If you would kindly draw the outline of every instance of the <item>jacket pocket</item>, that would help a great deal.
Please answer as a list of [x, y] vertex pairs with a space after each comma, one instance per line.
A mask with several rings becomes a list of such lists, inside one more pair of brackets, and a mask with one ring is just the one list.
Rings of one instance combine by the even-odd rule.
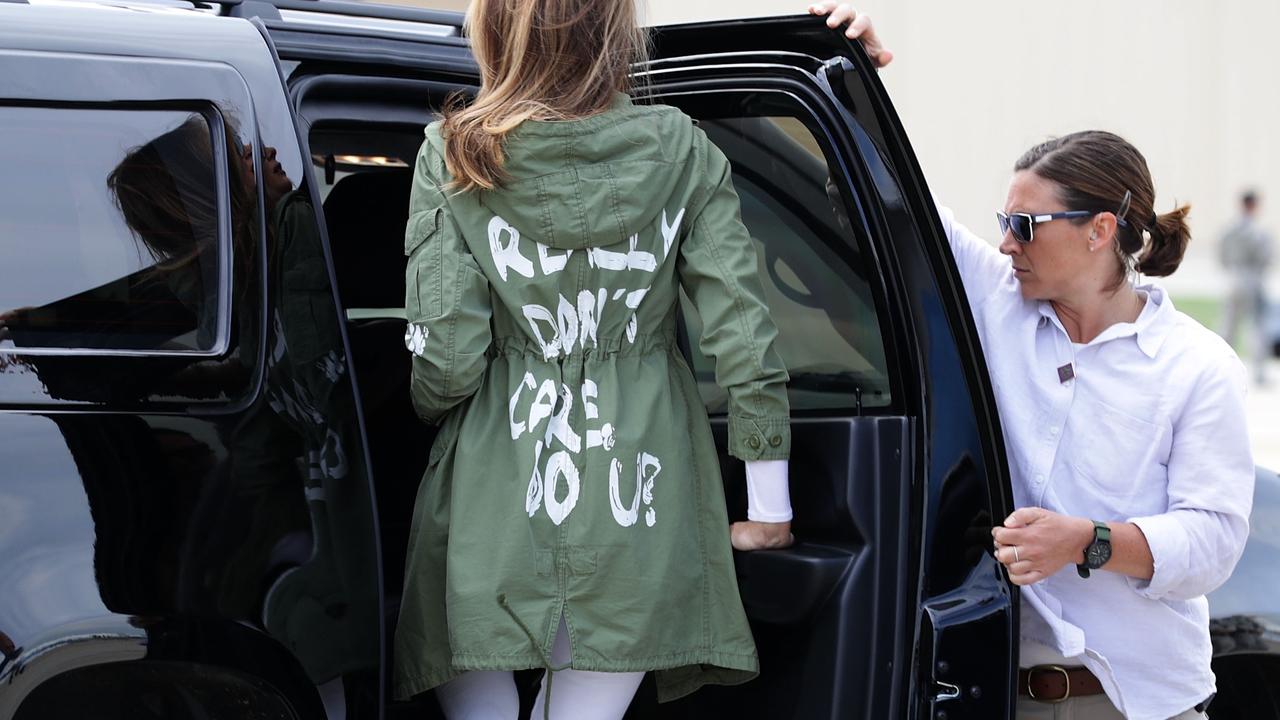
[[444, 220], [442, 206], [414, 213], [406, 227], [405, 252], [409, 259], [406, 268], [406, 316], [409, 320], [439, 317], [443, 312], [443, 300], [444, 244], [438, 236]]

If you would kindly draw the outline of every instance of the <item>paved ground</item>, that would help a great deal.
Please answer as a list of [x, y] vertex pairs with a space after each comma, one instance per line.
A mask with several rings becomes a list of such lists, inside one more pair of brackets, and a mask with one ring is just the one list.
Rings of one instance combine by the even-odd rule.
[[1250, 387], [1247, 402], [1249, 427], [1256, 464], [1280, 472], [1280, 360], [1272, 359], [1268, 368], [1269, 383], [1261, 386], [1255, 384]]

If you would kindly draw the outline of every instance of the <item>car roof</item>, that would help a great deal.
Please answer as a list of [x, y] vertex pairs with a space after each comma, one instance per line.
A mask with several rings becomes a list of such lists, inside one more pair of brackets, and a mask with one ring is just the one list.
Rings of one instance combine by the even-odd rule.
[[[25, 14], [42, 14], [37, 8], [58, 8], [61, 12], [63, 21], [75, 25], [75, 15], [87, 11], [96, 19], [88, 23], [106, 22], [112, 25], [129, 22], [141, 15], [166, 16], [175, 18], [202, 16], [260, 17], [269, 24], [281, 24], [297, 30], [319, 30], [339, 28], [417, 37], [459, 37], [461, 33], [464, 16], [461, 12], [343, 0], [0, 0], [0, 6], [25, 6]], [[23, 14], [11, 9], [5, 14], [19, 23]], [[113, 19], [93, 11], [114, 10], [117, 14]], [[121, 11], [128, 13], [128, 19], [121, 20]], [[147, 31], [156, 29], [148, 24]]]
[[156, 3], [147, 3], [135, 6], [120, 2], [86, 2], [71, 0], [54, 2], [28, 3], [0, 2], [0, 49], [21, 51], [89, 53], [111, 55], [206, 59], [210, 56], [209, 47], [217, 47], [232, 50], [237, 46], [252, 44], [260, 50], [263, 41], [259, 32], [248, 22], [199, 11], [190, 7], [182, 8]]

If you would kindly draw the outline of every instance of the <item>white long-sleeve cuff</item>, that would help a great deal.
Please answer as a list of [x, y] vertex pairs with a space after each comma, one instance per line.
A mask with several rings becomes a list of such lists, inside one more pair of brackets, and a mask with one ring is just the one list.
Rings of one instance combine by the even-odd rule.
[[748, 495], [748, 520], [760, 522], [786, 522], [792, 520], [793, 514], [789, 494], [789, 460], [754, 460], [746, 462], [746, 472]]
[[1153, 577], [1149, 580], [1127, 577], [1130, 587], [1141, 596], [1150, 600], [1160, 600], [1170, 593], [1188, 573], [1189, 551], [1185, 529], [1181, 527], [1176, 517], [1171, 514], [1165, 514], [1148, 517], [1131, 518], [1127, 521], [1138, 526], [1146, 540], [1153, 559]]
[[1207, 594], [1225, 582], [1238, 561], [1248, 536], [1248, 522], [1239, 516], [1200, 510], [1181, 510], [1148, 517], [1129, 518], [1129, 522], [1138, 526], [1144, 535], [1153, 558], [1154, 573], [1150, 580], [1127, 578], [1131, 588], [1144, 598], [1152, 600], [1187, 600]]

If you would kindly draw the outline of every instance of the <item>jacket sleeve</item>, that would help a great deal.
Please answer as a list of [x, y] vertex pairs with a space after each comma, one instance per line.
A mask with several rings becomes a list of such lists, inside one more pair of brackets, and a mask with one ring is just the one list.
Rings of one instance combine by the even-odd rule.
[[741, 219], [740, 201], [732, 185], [730, 165], [725, 155], [704, 137], [700, 171], [705, 172], [705, 188], [691, 211], [687, 232], [680, 245], [677, 269], [682, 285], [704, 324], [699, 346], [704, 354], [715, 361], [716, 382], [729, 393], [729, 453], [743, 460], [780, 460], [789, 458], [791, 441], [786, 384], [789, 377], [775, 346], [777, 331], [764, 300], [753, 242]]
[[423, 146], [416, 165], [405, 238], [406, 264], [406, 346], [412, 354], [411, 389], [412, 401], [419, 416], [431, 423], [439, 422], [447, 412], [478, 391], [487, 365], [486, 353], [492, 341], [491, 324], [492, 309], [489, 284], [463, 240], [450, 211], [443, 188], [443, 163], [427, 142]]
[[1168, 510], [1162, 514], [1128, 519], [1143, 531], [1154, 561], [1154, 575], [1149, 581], [1127, 578], [1131, 587], [1146, 599], [1188, 600], [1209, 593], [1228, 579], [1241, 556], [1247, 541], [1255, 478], [1255, 471], [1246, 423], [1245, 392], [1245, 369], [1234, 356], [1205, 372], [1173, 429], [1173, 442], [1168, 461]]

